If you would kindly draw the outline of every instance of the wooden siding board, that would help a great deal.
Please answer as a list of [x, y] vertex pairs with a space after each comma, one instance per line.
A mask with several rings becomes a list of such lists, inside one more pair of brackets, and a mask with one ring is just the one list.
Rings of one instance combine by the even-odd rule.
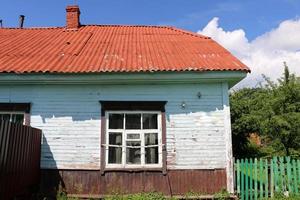
[[[31, 125], [43, 130], [41, 167], [47, 169], [55, 168], [64, 169], [100, 169], [100, 142], [101, 116], [99, 100], [150, 101], [169, 101], [166, 105], [167, 155], [167, 167], [171, 169], [206, 169], [222, 168], [226, 167], [225, 126], [223, 104], [223, 87], [221, 83], [200, 84], [146, 85], [34, 85], [15, 85], [17, 86], [3, 85], [0, 86], [0, 101], [23, 102], [32, 102], [31, 115]], [[187, 104], [186, 108], [182, 110], [181, 105], [183, 101]], [[199, 91], [202, 95], [200, 99], [196, 96]]]
[[122, 194], [146, 192], [150, 192], [157, 191], [169, 196], [176, 195], [184, 195], [189, 192], [204, 193], [212, 194], [219, 191], [226, 186], [226, 169], [216, 169], [212, 170], [168, 170], [168, 174], [164, 175], [160, 172], [107, 172], [102, 176], [99, 171], [93, 170], [42, 170], [41, 187], [42, 191], [49, 190], [49, 188], [55, 188], [59, 183], [63, 183], [68, 194], [72, 194], [91, 195], [97, 195]]

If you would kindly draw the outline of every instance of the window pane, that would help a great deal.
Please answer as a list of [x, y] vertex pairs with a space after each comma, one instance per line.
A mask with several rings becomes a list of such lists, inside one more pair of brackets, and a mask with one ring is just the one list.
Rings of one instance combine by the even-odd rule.
[[158, 162], [158, 147], [147, 147], [149, 148], [145, 148], [145, 163], [148, 164], [157, 164]]
[[[129, 164], [140, 164], [141, 162], [141, 148], [126, 148], [126, 163]], [[126, 146], [140, 146], [141, 144], [140, 142], [132, 141], [126, 143]]]
[[123, 124], [124, 114], [109, 114], [109, 129], [123, 129]]
[[126, 129], [141, 129], [141, 114], [126, 114]]
[[157, 145], [158, 143], [158, 133], [145, 133], [145, 143], [146, 147], [148, 145]]
[[0, 119], [2, 120], [6, 120], [10, 121], [10, 114], [0, 114]]
[[157, 119], [157, 114], [143, 114], [143, 129], [156, 129], [158, 128]]
[[13, 114], [12, 117], [12, 122], [17, 123], [23, 124], [24, 116], [23, 114]]
[[[145, 163], [148, 164], [157, 164], [158, 162], [158, 147], [146, 147], [145, 150]], [[145, 144], [146, 146], [151, 145], [158, 145], [158, 133], [146, 133], [145, 136]]]
[[[113, 164], [121, 164], [122, 162], [122, 147], [109, 147], [108, 159], [108, 163]], [[109, 133], [109, 144], [112, 145], [122, 145], [122, 133]]]
[[120, 147], [109, 147], [109, 154], [108, 163], [113, 164], [121, 164], [122, 162], [122, 148]]
[[140, 139], [140, 134], [127, 134], [127, 139]]
[[109, 133], [109, 144], [112, 145], [122, 145], [122, 133]]

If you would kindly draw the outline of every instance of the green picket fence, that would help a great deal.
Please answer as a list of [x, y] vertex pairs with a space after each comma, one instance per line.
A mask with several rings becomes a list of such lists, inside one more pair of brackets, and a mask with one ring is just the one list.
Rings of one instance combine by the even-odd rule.
[[254, 200], [266, 198], [273, 197], [275, 193], [280, 193], [287, 192], [290, 194], [300, 194], [300, 160], [291, 159], [290, 157], [274, 157], [271, 159], [244, 159], [236, 160], [234, 168], [235, 168], [235, 186], [236, 192], [241, 200]]

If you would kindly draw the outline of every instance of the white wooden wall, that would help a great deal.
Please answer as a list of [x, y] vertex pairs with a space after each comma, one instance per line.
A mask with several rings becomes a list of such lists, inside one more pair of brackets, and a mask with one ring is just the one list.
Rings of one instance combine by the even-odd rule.
[[[136, 85], [17, 85], [13, 86], [7, 85], [0, 85], [0, 102], [32, 102], [31, 115], [31, 126], [43, 129], [41, 168], [78, 169], [100, 169], [100, 105], [99, 100], [145, 100], [168, 101], [166, 106], [167, 130], [167, 142], [168, 168], [173, 169], [203, 169], [226, 168], [226, 153], [228, 146], [224, 140], [229, 138], [225, 135], [228, 116], [224, 110], [224, 96], [226, 97], [227, 91], [221, 83], [209, 84]], [[186, 108], [182, 110], [181, 103], [185, 102]], [[199, 91], [202, 95], [200, 100], [197, 95]]]

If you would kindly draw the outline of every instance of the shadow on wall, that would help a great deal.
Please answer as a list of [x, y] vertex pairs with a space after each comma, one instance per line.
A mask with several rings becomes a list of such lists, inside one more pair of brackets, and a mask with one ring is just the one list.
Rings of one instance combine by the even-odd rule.
[[46, 156], [41, 155], [41, 163], [45, 157], [50, 159], [52, 163], [53, 169], [41, 169], [40, 192], [42, 195], [46, 194], [54, 198], [56, 197], [57, 191], [61, 190], [66, 187], [65, 186], [62, 175], [57, 169], [56, 162], [51, 151], [49, 144], [47, 143], [47, 139], [46, 139], [43, 134], [42, 143], [42, 149], [44, 149], [44, 152], [48, 152]]

